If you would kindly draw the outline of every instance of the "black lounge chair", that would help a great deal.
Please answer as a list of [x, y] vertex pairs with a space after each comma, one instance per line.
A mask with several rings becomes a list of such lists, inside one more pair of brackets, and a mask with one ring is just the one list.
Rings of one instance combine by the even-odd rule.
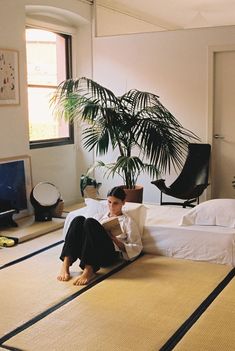
[[[181, 172], [176, 180], [168, 187], [165, 185], [165, 181], [166, 180], [162, 179], [150, 182], [158, 187], [161, 191], [160, 200], [160, 205], [180, 205], [185, 208], [187, 206], [192, 207], [196, 206], [193, 203], [197, 201], [197, 205], [199, 202], [199, 197], [208, 186], [209, 163], [211, 148], [210, 144], [198, 144], [192, 143], [188, 145], [188, 154], [185, 163]], [[162, 193], [166, 194], [179, 199], [186, 200], [183, 202], [162, 202]]]

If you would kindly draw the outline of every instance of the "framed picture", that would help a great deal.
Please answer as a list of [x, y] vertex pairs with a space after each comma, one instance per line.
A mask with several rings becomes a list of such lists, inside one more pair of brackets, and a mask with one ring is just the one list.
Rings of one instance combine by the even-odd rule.
[[19, 104], [19, 80], [18, 51], [7, 49], [0, 49], [0, 105], [6, 105]]

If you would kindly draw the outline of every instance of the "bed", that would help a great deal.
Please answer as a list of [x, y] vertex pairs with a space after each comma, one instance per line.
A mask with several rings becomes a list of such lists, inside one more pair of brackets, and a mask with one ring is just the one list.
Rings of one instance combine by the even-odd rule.
[[[153, 254], [186, 259], [205, 261], [235, 266], [235, 200], [231, 199], [218, 199], [206, 201], [192, 209], [186, 209], [173, 206], [165, 206], [146, 204], [126, 203], [124, 208], [125, 212], [133, 218], [139, 226], [142, 235], [143, 249], [144, 253]], [[82, 215], [99, 219], [107, 210], [107, 206], [106, 201], [99, 201], [91, 199], [86, 199], [86, 207], [75, 211], [70, 212], [66, 219], [64, 227], [63, 234], [65, 236], [71, 220], [78, 215]]]
[[214, 225], [179, 225], [181, 218], [191, 210], [167, 206], [147, 205], [145, 223], [142, 238], [144, 248], [144, 252], [148, 253], [174, 257], [179, 258], [207, 261], [235, 266], [235, 228], [226, 227]]

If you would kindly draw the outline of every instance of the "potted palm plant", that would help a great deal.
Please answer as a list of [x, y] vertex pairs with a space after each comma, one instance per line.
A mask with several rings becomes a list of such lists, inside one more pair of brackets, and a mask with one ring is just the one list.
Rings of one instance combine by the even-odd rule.
[[143, 172], [147, 172], [151, 178], [157, 178], [160, 173], [170, 170], [171, 165], [175, 168], [181, 167], [190, 139], [198, 139], [193, 133], [183, 127], [177, 120], [161, 103], [158, 96], [154, 94], [137, 90], [131, 90], [118, 98], [113, 92], [88, 78], [68, 79], [59, 85], [52, 99], [57, 115], [72, 123], [78, 119], [86, 123], [82, 136], [84, 147], [89, 150], [95, 149], [97, 155], [104, 155], [111, 149], [118, 149], [118, 158], [109, 164], [97, 160], [92, 168], [100, 167], [105, 169], [105, 176], [120, 175], [125, 189], [135, 189], [138, 176]]

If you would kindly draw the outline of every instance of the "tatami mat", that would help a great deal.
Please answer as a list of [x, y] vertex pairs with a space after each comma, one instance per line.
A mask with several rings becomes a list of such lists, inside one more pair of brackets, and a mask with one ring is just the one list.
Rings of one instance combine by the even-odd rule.
[[200, 350], [207, 351], [231, 351], [235, 350], [235, 279], [233, 279], [225, 288], [212, 304], [208, 308], [200, 318], [176, 346], [174, 350], [183, 351], [196, 351]]
[[[78, 351], [139, 351], [158, 350], [212, 291], [231, 269], [227, 266], [146, 255], [122, 270], [94, 287], [22, 332], [7, 341], [5, 345], [18, 348], [23, 350]], [[57, 295], [54, 290], [72, 289], [70, 283], [66, 286], [55, 284], [54, 273], [58, 267], [49, 267], [54, 271], [46, 275], [46, 293], [41, 296], [38, 303], [45, 304], [44, 300], [48, 298], [48, 293]], [[37, 277], [32, 283], [23, 275], [22, 285], [31, 291], [32, 284], [37, 284]], [[40, 278], [43, 281], [43, 271]], [[26, 308], [27, 303], [22, 301]], [[45, 262], [44, 269], [48, 266]]]
[[[0, 271], [0, 293], [2, 304], [1, 302], [0, 338], [11, 331], [40, 313], [81, 289], [82, 287], [73, 286], [72, 281], [66, 282], [59, 282], [56, 278], [59, 272], [61, 263], [59, 257], [62, 246], [62, 244], [42, 253]], [[72, 278], [81, 273], [79, 266], [75, 264], [71, 268]], [[102, 274], [107, 272], [109, 269], [102, 269], [97, 276], [98, 277]]]
[[24, 256], [48, 246], [53, 244], [62, 240], [62, 229], [59, 229], [59, 230], [48, 233], [44, 235], [38, 237], [33, 240], [26, 241], [12, 247], [6, 248], [5, 247], [0, 250], [0, 267], [14, 260], [16, 260]]

